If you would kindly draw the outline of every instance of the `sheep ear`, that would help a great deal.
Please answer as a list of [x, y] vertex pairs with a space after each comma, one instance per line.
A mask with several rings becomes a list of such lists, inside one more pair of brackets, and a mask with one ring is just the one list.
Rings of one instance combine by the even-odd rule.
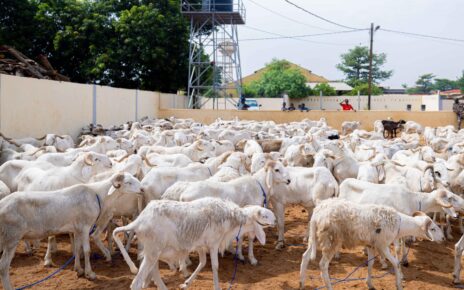
[[254, 222], [254, 229], [256, 237], [257, 238], [261, 245], [265, 245], [266, 241], [266, 235], [261, 225], [260, 225], [256, 222]]
[[266, 186], [270, 189], [272, 187], [273, 181], [273, 176], [272, 167], [268, 168], [266, 168], [267, 173], [266, 178]]
[[429, 217], [429, 220], [428, 218], [422, 226], [423, 231], [424, 229], [425, 235], [430, 241], [433, 241], [433, 238], [429, 231], [430, 227], [432, 223], [432, 221]]
[[441, 207], [446, 208], [450, 208], [453, 206], [444, 198], [448, 195], [446, 195], [446, 191], [442, 190], [439, 190], [435, 199], [436, 201]]
[[383, 165], [379, 165], [375, 168], [377, 168], [379, 181], [380, 182], [384, 181], [385, 177], [385, 170]]
[[[112, 183], [112, 184], [115, 189], [119, 189], [121, 186], [124, 180], [124, 175], [123, 173], [119, 173], [113, 178]], [[111, 192], [107, 195], [110, 195], [114, 192], [109, 191]]]
[[91, 167], [86, 165], [82, 167], [81, 173], [83, 178], [86, 180], [87, 180], [91, 177], [92, 171]]

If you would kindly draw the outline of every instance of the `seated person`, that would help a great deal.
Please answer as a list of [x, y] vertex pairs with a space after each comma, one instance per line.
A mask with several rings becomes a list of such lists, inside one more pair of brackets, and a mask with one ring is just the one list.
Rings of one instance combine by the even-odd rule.
[[286, 102], [283, 102], [282, 104], [281, 111], [287, 111], [288, 109], [286, 106]]
[[295, 109], [294, 105], [292, 102], [288, 108], [288, 111], [294, 111]]
[[306, 112], [310, 111], [309, 110], [309, 108], [305, 106], [305, 103], [303, 103], [298, 106], [298, 107], [301, 112], [305, 111]]

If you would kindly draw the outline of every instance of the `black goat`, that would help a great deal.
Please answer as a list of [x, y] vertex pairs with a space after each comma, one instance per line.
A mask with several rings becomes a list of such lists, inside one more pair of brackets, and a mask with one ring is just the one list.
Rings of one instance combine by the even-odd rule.
[[399, 120], [398, 122], [396, 122], [388, 120], [382, 120], [382, 124], [384, 128], [383, 134], [384, 136], [384, 138], [396, 138], [398, 128], [399, 129], [403, 129], [403, 125], [407, 122], [403, 120]]

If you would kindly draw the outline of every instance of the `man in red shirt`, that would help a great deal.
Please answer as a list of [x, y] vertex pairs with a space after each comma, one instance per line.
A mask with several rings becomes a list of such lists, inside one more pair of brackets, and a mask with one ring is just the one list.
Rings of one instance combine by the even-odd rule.
[[341, 106], [343, 111], [348, 111], [352, 110], [356, 112], [356, 111], [351, 105], [350, 103], [349, 105], [349, 101], [350, 100], [346, 99], [344, 101], [340, 103]]

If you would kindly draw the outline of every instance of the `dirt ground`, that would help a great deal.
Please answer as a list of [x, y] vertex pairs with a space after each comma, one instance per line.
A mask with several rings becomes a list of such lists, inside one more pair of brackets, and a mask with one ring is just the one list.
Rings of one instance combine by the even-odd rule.
[[[235, 281], [231, 289], [299, 289], [299, 268], [301, 260], [301, 256], [305, 250], [305, 246], [301, 245], [306, 228], [307, 213], [299, 206], [288, 207], [286, 214], [286, 239], [288, 244], [293, 244], [280, 251], [273, 249], [276, 241], [275, 229], [267, 229], [267, 246], [255, 246], [255, 255], [259, 262], [258, 266], [239, 263]], [[405, 279], [403, 286], [407, 289], [453, 289], [452, 278], [454, 244], [459, 237], [455, 228], [455, 241], [437, 244], [426, 241], [415, 243], [409, 254], [410, 267], [403, 269]], [[71, 265], [51, 279], [32, 289], [129, 289], [133, 276], [120, 254], [115, 254], [111, 265], [100, 258], [94, 257], [91, 264], [98, 277], [95, 281], [89, 281], [84, 278], [78, 278]], [[43, 268], [43, 261], [45, 244], [32, 256], [26, 255], [22, 243], [12, 263], [11, 274], [12, 283], [16, 288], [36, 281], [55, 271], [56, 268]], [[332, 262], [329, 270], [332, 278], [342, 279], [358, 266], [366, 261], [366, 257], [362, 253], [360, 248], [353, 250], [342, 250], [341, 260]], [[234, 270], [233, 255], [229, 254], [219, 260], [220, 267], [219, 274], [222, 289], [227, 289]], [[189, 289], [212, 289], [212, 273], [208, 262], [207, 267], [202, 271]], [[166, 265], [161, 264], [161, 271], [162, 277], [169, 289], [176, 289], [184, 281], [180, 273], [174, 273], [167, 269]], [[59, 239], [59, 251], [54, 256], [54, 262], [58, 265], [63, 265], [71, 256], [69, 241], [64, 237]], [[309, 265], [306, 289], [313, 289], [323, 285], [319, 273], [318, 266], [314, 263]], [[389, 274], [382, 278], [374, 280], [374, 286], [378, 289], [395, 289], [394, 275]], [[335, 284], [334, 289], [368, 289], [364, 281]], [[350, 278], [362, 278], [367, 276], [367, 269], [363, 267], [353, 274]], [[378, 276], [385, 273], [377, 261], [374, 266], [374, 275]], [[194, 256], [192, 260], [195, 266], [198, 259]], [[93, 246], [93, 252], [98, 253], [97, 249]], [[135, 258], [134, 251], [131, 258]]]

